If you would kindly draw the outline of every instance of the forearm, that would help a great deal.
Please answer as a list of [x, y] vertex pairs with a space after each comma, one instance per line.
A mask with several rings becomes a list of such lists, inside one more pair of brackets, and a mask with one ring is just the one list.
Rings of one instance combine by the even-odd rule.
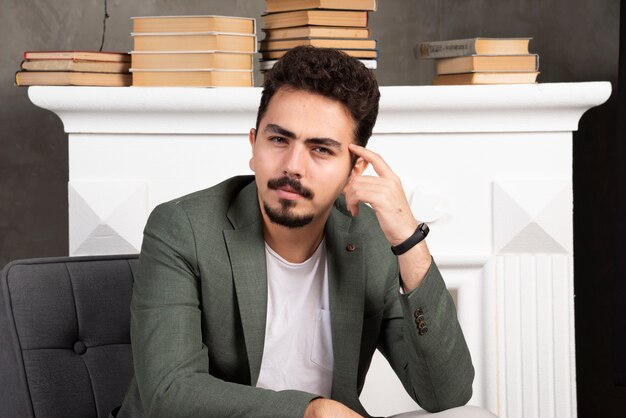
[[400, 268], [401, 286], [405, 294], [417, 289], [425, 277], [431, 265], [432, 258], [425, 239], [423, 240], [405, 253], [398, 256], [399, 270]]
[[[434, 261], [430, 267], [418, 288], [407, 294], [399, 295], [397, 289], [389, 291], [387, 296], [393, 307], [390, 311], [391, 315], [386, 322], [380, 348], [400, 378], [405, 388], [421, 407], [429, 411], [437, 411], [463, 405], [471, 398], [474, 372], [469, 351], [456, 316], [454, 304]], [[428, 328], [420, 334], [418, 325], [420, 321]], [[417, 309], [420, 308], [421, 318], [416, 318]]]
[[[419, 288], [400, 296], [405, 323], [404, 328], [405, 341], [408, 346], [408, 376], [414, 388], [425, 388], [421, 396], [424, 409], [438, 411], [466, 404], [471, 397], [474, 372], [470, 354], [457, 318], [455, 305], [436, 266], [433, 262]], [[422, 313], [422, 320], [427, 328], [426, 332], [419, 333], [419, 321], [416, 317], [416, 311]]]
[[153, 395], [151, 404], [146, 406], [147, 416], [168, 418], [223, 417], [231, 416], [255, 418], [260, 417], [280, 417], [287, 418], [303, 416], [309, 403], [316, 395], [298, 391], [273, 391], [219, 380], [206, 373], [197, 373], [192, 375], [184, 375], [174, 376], [169, 386], [164, 385]]

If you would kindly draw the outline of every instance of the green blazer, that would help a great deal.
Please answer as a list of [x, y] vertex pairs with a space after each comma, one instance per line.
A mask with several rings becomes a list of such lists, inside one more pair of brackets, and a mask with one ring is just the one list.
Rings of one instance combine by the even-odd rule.
[[[145, 228], [138, 270], [134, 282], [131, 310], [131, 338], [135, 374], [117, 417], [302, 417], [308, 404], [316, 395], [295, 390], [275, 391], [255, 387], [259, 375], [263, 352], [267, 303], [265, 251], [261, 219], [254, 176], [234, 177], [213, 187], [158, 206], [151, 214]], [[358, 398], [374, 351], [378, 348], [391, 364], [409, 394], [426, 410], [437, 411], [465, 404], [471, 397], [474, 373], [469, 352], [457, 319], [454, 305], [434, 262], [419, 288], [406, 295], [399, 293], [399, 268], [372, 210], [361, 204], [359, 217], [351, 218], [342, 197], [335, 204], [325, 229], [334, 363], [332, 398], [367, 416]], [[429, 330], [420, 336], [414, 316], [419, 307]]]

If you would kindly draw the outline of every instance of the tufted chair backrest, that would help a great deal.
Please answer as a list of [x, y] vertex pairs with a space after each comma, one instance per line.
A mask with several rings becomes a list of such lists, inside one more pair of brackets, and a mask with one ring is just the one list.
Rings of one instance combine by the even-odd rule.
[[130, 342], [130, 305], [134, 273], [137, 263], [137, 255], [70, 257], [12, 261], [2, 270], [0, 286], [0, 389], [0, 417], [107, 417], [111, 409], [120, 404], [133, 374], [132, 357]]

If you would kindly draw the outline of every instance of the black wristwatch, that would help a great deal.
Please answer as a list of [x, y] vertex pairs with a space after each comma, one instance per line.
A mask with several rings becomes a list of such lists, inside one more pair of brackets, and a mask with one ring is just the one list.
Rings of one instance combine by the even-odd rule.
[[425, 223], [420, 223], [412, 235], [400, 244], [391, 247], [391, 251], [398, 256], [406, 252], [412, 248], [424, 239], [425, 239], [429, 232], [429, 226]]

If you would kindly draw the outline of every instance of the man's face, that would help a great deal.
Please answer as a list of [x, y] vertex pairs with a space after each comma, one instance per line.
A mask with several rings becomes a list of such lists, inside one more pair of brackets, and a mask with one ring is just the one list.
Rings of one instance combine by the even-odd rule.
[[335, 200], [345, 186], [351, 173], [358, 175], [366, 168], [362, 159], [351, 169], [351, 155], [347, 146], [353, 141], [355, 124], [344, 104], [320, 95], [299, 90], [281, 88], [272, 97], [256, 133], [253, 128], [249, 134], [253, 153], [249, 166], [255, 173], [259, 198], [265, 218], [276, 224], [291, 228], [303, 227], [315, 220], [325, 222]]

